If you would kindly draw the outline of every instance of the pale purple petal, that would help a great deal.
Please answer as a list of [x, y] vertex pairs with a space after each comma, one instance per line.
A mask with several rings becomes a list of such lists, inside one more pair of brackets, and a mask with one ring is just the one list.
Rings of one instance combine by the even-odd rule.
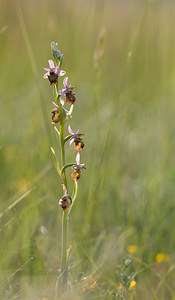
[[78, 168], [82, 168], [86, 165], [84, 164], [80, 164], [79, 163]]
[[69, 141], [69, 147], [73, 142], [74, 140], [74, 136], [70, 138]]
[[50, 74], [49, 70], [48, 72], [44, 74], [43, 78], [48, 78], [48, 77]]
[[72, 168], [73, 170], [77, 169], [77, 165], [73, 165]]
[[48, 60], [50, 69], [54, 68], [55, 66], [53, 60]]
[[53, 102], [54, 106], [58, 109], [60, 108]]
[[63, 84], [65, 88], [69, 87], [67, 85], [68, 77], [65, 77], [63, 81]]
[[46, 68], [43, 68], [45, 71], [50, 72], [50, 69]]
[[66, 90], [67, 89], [60, 89], [58, 93], [60, 95], [64, 95]]
[[68, 114], [68, 110], [66, 110], [63, 106], [63, 108], [66, 113], [67, 116]]
[[71, 128], [69, 124], [68, 129], [69, 133], [74, 134], [76, 134], [76, 132], [71, 129]]
[[52, 71], [57, 74], [58, 70], [59, 67], [57, 66], [50, 69], [52, 70]]
[[64, 101], [61, 97], [60, 99], [60, 102], [63, 107], [64, 105]]
[[81, 164], [80, 163], [80, 153], [78, 151], [76, 158], [77, 165]]
[[66, 72], [63, 70], [57, 70], [55, 73], [59, 76], [63, 76]]

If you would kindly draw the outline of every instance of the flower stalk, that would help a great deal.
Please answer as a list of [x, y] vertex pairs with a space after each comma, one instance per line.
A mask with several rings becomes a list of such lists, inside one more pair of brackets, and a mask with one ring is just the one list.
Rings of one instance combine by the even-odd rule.
[[[55, 124], [54, 129], [56, 132], [60, 142], [61, 150], [60, 156], [61, 164], [58, 162], [55, 151], [51, 146], [51, 150], [53, 154], [57, 172], [61, 179], [63, 191], [63, 195], [59, 201], [59, 204], [62, 209], [62, 232], [61, 245], [62, 243], [61, 252], [61, 290], [59, 287], [59, 291], [66, 292], [68, 287], [68, 222], [71, 210], [74, 203], [77, 197], [78, 187], [78, 182], [82, 169], [85, 169], [85, 164], [80, 164], [80, 155], [79, 151], [83, 149], [85, 145], [82, 139], [82, 134], [79, 133], [79, 131], [73, 131], [69, 124], [68, 129], [69, 134], [66, 136], [64, 135], [65, 127], [66, 122], [72, 117], [74, 103], [76, 99], [75, 95], [76, 95], [73, 91], [74, 87], [67, 84], [68, 80], [68, 76], [64, 78], [63, 83], [64, 88], [59, 90], [59, 77], [64, 76], [66, 72], [60, 69], [62, 65], [63, 60], [63, 56], [54, 42], [51, 43], [51, 48], [53, 56], [53, 60], [49, 59], [49, 68], [44, 68], [45, 71], [47, 71], [43, 77], [48, 79], [51, 86], [54, 86], [55, 96], [55, 102], [53, 102], [54, 108], [51, 112], [52, 114], [52, 124]], [[75, 145], [75, 150], [79, 152], [76, 156], [76, 163], [66, 163], [65, 149], [67, 145], [66, 141], [69, 141], [68, 145], [70, 146], [74, 141]], [[67, 193], [68, 189], [68, 183], [66, 173], [66, 169], [70, 168], [71, 166], [73, 171], [71, 176], [74, 182], [74, 186], [73, 191], [71, 196]], [[70, 104], [69, 110], [66, 110], [64, 106], [64, 102]], [[65, 101], [61, 98], [61, 97], [65, 97]], [[55, 127], [59, 125], [59, 129]]]

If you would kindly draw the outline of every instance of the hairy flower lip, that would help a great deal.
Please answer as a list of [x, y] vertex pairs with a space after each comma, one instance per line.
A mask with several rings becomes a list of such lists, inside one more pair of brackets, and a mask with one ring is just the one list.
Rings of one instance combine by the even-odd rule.
[[71, 89], [65, 93], [66, 96], [65, 101], [70, 104], [74, 104], [75, 100], [76, 100], [75, 93], [72, 92], [72, 89]]
[[57, 108], [55, 108], [51, 111], [52, 115], [52, 124], [55, 124], [60, 123], [60, 113], [59, 108], [55, 107]]
[[79, 151], [83, 150], [85, 145], [81, 138], [82, 137], [78, 137], [74, 139], [75, 147], [76, 150]]

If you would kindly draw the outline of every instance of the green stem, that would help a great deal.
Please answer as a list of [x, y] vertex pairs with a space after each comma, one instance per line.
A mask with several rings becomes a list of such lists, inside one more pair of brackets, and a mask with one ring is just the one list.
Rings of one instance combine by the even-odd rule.
[[[62, 168], [65, 164], [65, 156], [64, 141], [64, 125], [63, 123], [61, 124], [60, 122], [60, 140], [61, 148], [62, 164]], [[63, 182], [67, 190], [67, 178], [66, 180], [65, 168], [62, 172], [63, 178]]]
[[77, 196], [78, 188], [78, 183], [79, 182], [75, 181], [74, 191], [72, 197], [72, 202], [71, 209]]
[[[67, 290], [68, 273], [67, 256], [67, 248], [68, 230], [68, 226], [67, 211], [63, 211], [62, 222], [62, 244], [61, 263], [62, 285], [63, 291], [64, 292], [68, 291]], [[65, 167], [65, 161], [64, 134], [64, 123], [62, 106], [59, 100], [59, 96], [57, 96], [58, 88], [58, 86], [55, 86], [56, 101], [58, 105], [60, 112], [60, 133], [59, 135], [60, 139], [61, 151], [62, 169], [64, 165]], [[62, 174], [63, 183], [68, 191], [67, 182], [66, 173], [64, 168], [61, 174]]]
[[75, 181], [74, 192], [73, 190], [72, 199], [72, 203], [70, 208], [68, 212], [67, 218], [67, 220], [69, 216], [75, 201], [76, 197], [77, 197], [78, 189], [78, 183], [79, 182]]
[[68, 229], [68, 220], [67, 215], [68, 211], [63, 211], [62, 222], [62, 252], [61, 265], [61, 269], [63, 288], [63, 292], [66, 292], [67, 288], [68, 274], [67, 255], [67, 247]]
[[[63, 292], [66, 292], [67, 288], [68, 273], [67, 258], [67, 245], [68, 227], [68, 219], [66, 218], [67, 214], [67, 211], [63, 211], [62, 222], [62, 245], [61, 264], [61, 269], [63, 288]], [[62, 166], [66, 165], [65, 164], [65, 158], [64, 139], [64, 124], [62, 118], [62, 110], [61, 105], [60, 105], [59, 109], [61, 109], [61, 113], [60, 132], [60, 138], [61, 150], [62, 162]], [[65, 170], [65, 168], [62, 173], [63, 182], [67, 190], [67, 180]]]

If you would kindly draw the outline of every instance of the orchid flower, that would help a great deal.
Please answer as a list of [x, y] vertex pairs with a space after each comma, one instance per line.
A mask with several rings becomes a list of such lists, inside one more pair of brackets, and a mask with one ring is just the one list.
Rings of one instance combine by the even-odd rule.
[[72, 136], [69, 140], [69, 147], [72, 143], [73, 141], [74, 143], [74, 138], [75, 140], [79, 133], [79, 130], [76, 132], [71, 129], [70, 125], [69, 124], [68, 129], [69, 133], [73, 135]]
[[59, 90], [58, 94], [61, 95], [63, 95], [67, 93], [67, 91], [68, 93], [71, 88], [72, 88], [71, 84], [70, 86], [67, 85], [68, 77], [65, 77], [63, 81], [63, 84], [65, 88], [60, 90]]
[[59, 89], [58, 95], [66, 95], [65, 101], [70, 104], [74, 104], [75, 100], [76, 100], [75, 93], [72, 92], [73, 88], [70, 84], [70, 86], [68, 86], [67, 81], [68, 81], [68, 77], [65, 77], [64, 81], [63, 79], [63, 84], [65, 88], [60, 90]]
[[[60, 98], [60, 102], [64, 111], [65, 111], [66, 115], [70, 114], [69, 113], [69, 111], [64, 108], [64, 100]], [[58, 104], [57, 106], [53, 101], [54, 106], [59, 110]]]
[[71, 204], [72, 200], [71, 200], [70, 196], [67, 195], [67, 190], [64, 184], [62, 184], [62, 186], [64, 194], [60, 200], [59, 199], [59, 204], [62, 208], [64, 211], [68, 209]]
[[62, 70], [59, 70], [59, 66], [55, 66], [53, 60], [49, 60], [48, 63], [49, 61], [49, 68], [44, 68], [45, 71], [48, 71], [44, 74], [43, 78], [48, 78], [50, 82], [50, 84], [57, 84], [57, 80], [58, 76], [63, 76], [66, 72]]
[[[53, 103], [55, 107], [56, 108], [51, 111], [52, 115], [52, 124], [55, 124], [60, 123], [60, 111], [58, 106], [54, 101]], [[63, 107], [64, 103], [64, 100], [60, 99], [60, 101], [61, 103], [64, 116], [67, 117], [69, 116], [69, 112]]]

